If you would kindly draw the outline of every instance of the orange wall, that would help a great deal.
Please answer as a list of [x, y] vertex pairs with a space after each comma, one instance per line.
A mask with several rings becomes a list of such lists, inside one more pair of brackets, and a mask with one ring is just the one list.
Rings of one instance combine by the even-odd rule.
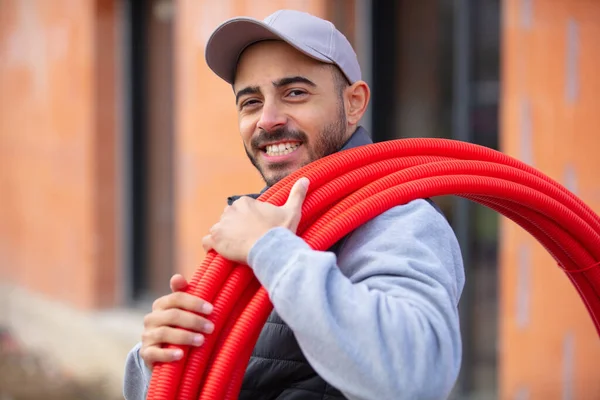
[[[125, 270], [122, 260], [123, 226], [121, 182], [123, 173], [121, 153], [123, 84], [120, 67], [120, 0], [96, 0], [37, 2], [21, 0], [0, 0], [0, 172], [0, 192], [2, 196], [0, 211], [0, 272], [2, 279], [83, 308], [121, 305]], [[190, 275], [203, 258], [201, 239], [219, 216], [229, 195], [259, 191], [264, 184], [246, 157], [237, 131], [237, 120], [231, 88], [212, 74], [204, 62], [204, 45], [211, 31], [225, 18], [242, 14], [262, 18], [281, 7], [291, 7], [324, 16], [328, 10], [323, 0], [250, 1], [246, 0], [176, 0], [174, 69], [175, 77], [174, 121], [175, 125], [175, 269]]]
[[2, 278], [82, 308], [112, 304], [115, 300], [114, 278], [117, 253], [114, 228], [116, 208], [115, 150], [116, 124], [114, 81], [114, 14], [111, 1], [34, 1], [0, 0], [0, 145], [0, 264]]
[[[501, 132], [502, 150], [532, 165], [572, 190], [596, 211], [600, 213], [600, 185], [598, 180], [600, 139], [598, 128], [600, 124], [600, 79], [597, 74], [600, 69], [600, 2], [585, 0], [506, 0], [503, 4], [503, 72]], [[500, 399], [600, 399], [600, 340], [582, 301], [567, 277], [537, 242], [512, 222], [503, 219], [501, 234], [500, 347]]]
[[279, 8], [288, 7], [306, 11], [322, 16], [326, 12], [323, 0], [297, 1], [274, 0], [270, 1], [227, 0], [217, 2], [210, 0], [178, 0], [177, 7], [175, 42], [175, 102], [178, 106], [175, 110], [176, 153], [174, 157], [176, 161], [176, 233], [177, 270], [190, 276], [204, 256], [200, 241], [218, 219], [226, 204], [226, 197], [235, 194], [253, 193], [262, 190], [263, 183], [258, 173], [247, 159], [239, 134], [233, 93], [230, 86], [215, 76], [207, 66], [204, 59], [205, 44], [212, 30], [223, 20], [238, 15], [247, 15], [262, 19]]

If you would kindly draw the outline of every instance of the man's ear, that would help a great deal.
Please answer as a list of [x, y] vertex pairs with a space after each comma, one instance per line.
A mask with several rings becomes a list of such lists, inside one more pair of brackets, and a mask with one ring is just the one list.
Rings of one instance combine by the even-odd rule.
[[349, 125], [357, 125], [360, 120], [366, 111], [370, 98], [370, 87], [363, 81], [358, 81], [345, 89], [346, 117]]

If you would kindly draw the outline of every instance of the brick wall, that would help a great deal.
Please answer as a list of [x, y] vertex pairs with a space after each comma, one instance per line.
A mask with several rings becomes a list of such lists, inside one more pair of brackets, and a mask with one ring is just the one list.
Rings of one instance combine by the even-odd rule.
[[1, 0], [0, 5], [0, 166], [0, 192], [2, 196], [0, 211], [0, 264], [2, 279], [82, 308], [115, 304], [115, 277], [118, 256], [115, 237], [117, 180], [115, 172], [116, 99], [115, 86], [115, 42], [114, 5], [112, 1], [31, 1]]
[[[569, 188], [596, 211], [600, 213], [600, 185], [598, 180], [600, 137], [598, 130], [600, 123], [600, 79], [597, 72], [600, 67], [600, 2], [587, 0], [506, 0], [503, 5], [503, 44], [501, 142], [503, 151], [532, 165]], [[582, 301], [570, 281], [546, 252], [531, 236], [509, 220], [503, 220], [501, 233], [500, 330], [500, 399], [600, 399], [600, 383], [598, 372], [600, 365], [600, 340]]]

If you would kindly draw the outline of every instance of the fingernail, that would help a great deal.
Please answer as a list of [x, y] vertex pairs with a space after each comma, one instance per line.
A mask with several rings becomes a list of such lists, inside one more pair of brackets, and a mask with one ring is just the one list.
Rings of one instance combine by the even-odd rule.
[[206, 322], [204, 325], [204, 331], [207, 333], [212, 333], [214, 330], [214, 324], [211, 322]]
[[201, 335], [194, 335], [193, 340], [193, 345], [198, 346], [200, 346], [204, 341], [204, 337]]
[[208, 314], [212, 313], [213, 309], [213, 307], [212, 305], [208, 303], [204, 303], [201, 309], [204, 314]]
[[172, 352], [174, 361], [175, 360], [178, 360], [182, 358], [183, 356], [183, 351], [181, 349], [177, 349]]

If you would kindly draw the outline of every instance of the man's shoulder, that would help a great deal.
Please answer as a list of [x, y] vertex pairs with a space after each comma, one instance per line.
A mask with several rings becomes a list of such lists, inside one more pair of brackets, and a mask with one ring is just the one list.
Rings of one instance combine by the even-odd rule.
[[419, 199], [393, 207], [360, 226], [347, 237], [343, 247], [338, 254], [338, 265], [345, 275], [356, 281], [377, 275], [383, 277], [400, 275], [409, 276], [415, 268], [420, 268], [428, 274], [436, 274], [448, 270], [454, 279], [460, 281], [456, 286], [461, 285], [463, 277], [460, 250], [456, 236], [451, 226], [435, 204], [426, 199]]
[[415, 237], [423, 237], [424, 235], [446, 233], [453, 236], [453, 231], [447, 219], [439, 207], [431, 199], [417, 199], [404, 204], [394, 206], [368, 221], [359, 227], [349, 235], [352, 239], [355, 245], [369, 241], [382, 239], [386, 242], [395, 238], [410, 236]]
[[413, 220], [438, 221], [442, 220], [447, 222], [445, 215], [439, 207], [433, 200], [427, 198], [425, 199], [416, 199], [404, 204], [394, 206], [367, 222], [365, 225], [374, 224], [387, 224], [395, 222], [398, 220]]

